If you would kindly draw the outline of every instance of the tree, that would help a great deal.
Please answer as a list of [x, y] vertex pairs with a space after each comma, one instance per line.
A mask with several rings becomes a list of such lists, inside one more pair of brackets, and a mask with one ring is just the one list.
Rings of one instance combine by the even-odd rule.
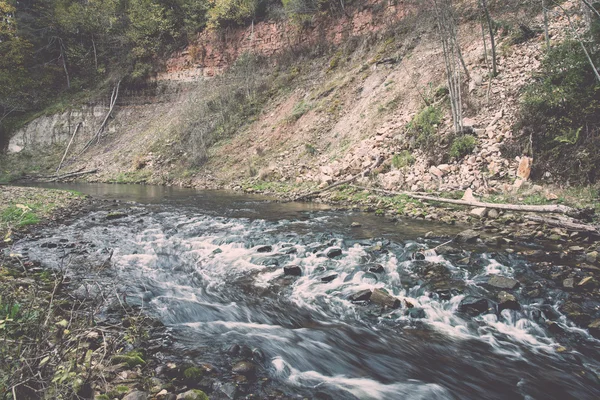
[[444, 58], [448, 85], [454, 129], [456, 133], [463, 131], [462, 110], [461, 75], [460, 77], [461, 64], [465, 68], [457, 38], [456, 26], [453, 13], [451, 0], [432, 0], [436, 21]]

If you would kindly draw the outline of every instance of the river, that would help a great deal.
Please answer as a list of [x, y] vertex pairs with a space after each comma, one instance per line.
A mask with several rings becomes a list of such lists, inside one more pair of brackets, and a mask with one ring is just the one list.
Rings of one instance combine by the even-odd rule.
[[[67, 268], [75, 274], [85, 264], [101, 264], [112, 251], [110, 273], [89, 279], [112, 279], [129, 303], [142, 305], [143, 311], [167, 325], [173, 339], [159, 357], [211, 364], [231, 376], [231, 366], [245, 358], [257, 368], [256, 376], [270, 384], [249, 386], [261, 400], [275, 389], [290, 398], [385, 399], [600, 399], [600, 342], [559, 314], [556, 307], [563, 297], [558, 289], [544, 290], [536, 298], [525, 295], [524, 285], [511, 290], [520, 306], [499, 310], [496, 300], [498, 291], [483, 283], [492, 275], [537, 281], [525, 255], [479, 244], [454, 246], [444, 253], [437, 247], [464, 228], [424, 221], [396, 220], [362, 212], [338, 211], [323, 205], [307, 203], [279, 203], [262, 196], [160, 187], [94, 184], [49, 185], [76, 190], [104, 199], [115, 200], [114, 209], [125, 213], [108, 219], [107, 210], [93, 211], [57, 228], [44, 228], [37, 237], [18, 242], [16, 249], [52, 268]], [[378, 289], [400, 300], [398, 309], [352, 299], [358, 292]], [[467, 313], [460, 305], [466, 298], [489, 299], [490, 308], [480, 313]], [[550, 319], [561, 326], [561, 336], [548, 331]], [[283, 267], [295, 267], [300, 276], [286, 275]], [[228, 398], [216, 390], [210, 399]], [[244, 356], [244, 348], [255, 351]]]

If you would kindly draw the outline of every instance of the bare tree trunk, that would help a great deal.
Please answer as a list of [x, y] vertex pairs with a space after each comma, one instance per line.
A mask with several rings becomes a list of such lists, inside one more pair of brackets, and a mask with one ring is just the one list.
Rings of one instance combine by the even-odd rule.
[[493, 77], [497, 76], [497, 65], [496, 48], [494, 35], [493, 22], [491, 18], [487, 4], [487, 0], [481, 0], [481, 5], [485, 14], [488, 26], [490, 37], [491, 45], [492, 69]]
[[64, 154], [56, 171], [56, 173], [57, 175], [67, 155], [69, 149], [79, 129], [82, 124], [82, 122], [79, 122], [76, 127], [72, 136], [68, 144]]
[[393, 191], [371, 188], [366, 188], [358, 186], [353, 186], [360, 189], [373, 191], [393, 196], [398, 195], [402, 195], [421, 200], [475, 207], [480, 207], [523, 212], [548, 213], [558, 213], [567, 214], [576, 213], [577, 209], [563, 205], [522, 205], [493, 203], [489, 203], [477, 201], [450, 199], [420, 194], [411, 192], [397, 191]]
[[97, 144], [99, 141], [100, 135], [103, 131], [108, 121], [108, 120], [112, 113], [118, 97], [121, 80], [119, 80], [117, 84], [113, 89], [111, 96], [111, 102], [110, 100], [109, 110], [106, 115], [104, 119], [96, 133], [84, 147], [80, 154], [83, 154], [96, 139]]
[[432, 0], [436, 17], [436, 21], [441, 42], [445, 64], [449, 91], [454, 128], [455, 132], [461, 132], [463, 128], [462, 115], [462, 102], [461, 85], [460, 68], [463, 63], [459, 45], [457, 41], [457, 35], [455, 23], [452, 12], [450, 0]]
[[91, 37], [92, 41], [94, 55], [95, 69], [96, 74], [98, 70], [97, 52], [96, 49], [93, 33]]
[[546, 4], [546, 0], [542, 0], [542, 4], [544, 21], [544, 31], [547, 50], [548, 52], [550, 49], [550, 44], [549, 29], [548, 14], [548, 10]]
[[66, 56], [64, 51], [64, 47], [62, 39], [59, 38], [60, 54], [62, 60], [63, 66], [65, 72], [67, 83], [67, 87], [70, 88], [70, 79], [67, 67], [66, 60]]

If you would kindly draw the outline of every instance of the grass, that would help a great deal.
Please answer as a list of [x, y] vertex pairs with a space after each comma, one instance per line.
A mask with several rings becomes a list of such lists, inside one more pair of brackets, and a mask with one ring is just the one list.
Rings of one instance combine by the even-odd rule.
[[126, 184], [130, 184], [147, 183], [152, 175], [152, 171], [145, 169], [141, 170], [133, 171], [119, 173], [113, 178], [108, 181], [112, 183]]
[[0, 194], [0, 234], [9, 241], [9, 233], [15, 229], [36, 224], [48, 217], [58, 209], [66, 206], [77, 199], [83, 196], [80, 192], [32, 188], [6, 187]]
[[392, 166], [397, 169], [401, 169], [408, 166], [412, 165], [415, 161], [415, 159], [411, 152], [407, 150], [405, 150], [397, 154], [395, 154], [392, 158]]

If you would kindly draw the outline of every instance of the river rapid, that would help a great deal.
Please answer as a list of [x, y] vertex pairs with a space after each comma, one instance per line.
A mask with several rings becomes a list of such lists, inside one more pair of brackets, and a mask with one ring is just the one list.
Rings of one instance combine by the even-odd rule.
[[[89, 288], [112, 282], [122, 298], [168, 326], [169, 336], [154, 355], [165, 362], [209, 363], [222, 373], [222, 383], [211, 388], [210, 399], [245, 398], [249, 393], [262, 400], [281, 392], [284, 398], [365, 399], [599, 399], [600, 343], [557, 311], [565, 293], [544, 286], [544, 280], [536, 276], [523, 252], [473, 244], [446, 243], [464, 228], [422, 221], [395, 220], [365, 213], [333, 210], [323, 205], [303, 203], [278, 203], [263, 197], [157, 187], [91, 184], [52, 186], [78, 190], [114, 202], [111, 210], [91, 211], [60, 227], [46, 228], [16, 244], [15, 249], [47, 267], [68, 269], [69, 273], [89, 275]], [[508, 278], [507, 288], [489, 284], [491, 276]], [[513, 295], [516, 302], [501, 304], [500, 291]], [[91, 274], [89, 265], [103, 265], [108, 258], [110, 267]], [[229, 381], [239, 382], [234, 391], [220, 389]], [[376, 292], [383, 300], [367, 301]], [[537, 283], [536, 296], [526, 295]], [[522, 248], [536, 248], [534, 244], [521, 243]]]

